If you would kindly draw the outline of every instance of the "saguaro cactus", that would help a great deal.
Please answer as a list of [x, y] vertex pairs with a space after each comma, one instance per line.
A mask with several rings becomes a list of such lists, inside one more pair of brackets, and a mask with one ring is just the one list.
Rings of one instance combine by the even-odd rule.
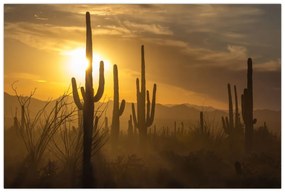
[[129, 136], [133, 136], [133, 131], [134, 133], [133, 128], [132, 119], [132, 115], [130, 115], [130, 118], [128, 122], [128, 134]]
[[235, 114], [233, 111], [233, 105], [231, 91], [231, 86], [232, 85], [228, 84], [228, 90], [229, 108], [229, 113], [228, 117], [222, 117], [222, 121], [224, 130], [225, 133], [229, 135], [235, 135], [239, 132], [240, 132], [241, 127], [239, 110], [238, 107], [237, 90], [235, 85], [234, 85], [235, 103]]
[[114, 86], [114, 97], [113, 112], [112, 123], [112, 127], [111, 134], [113, 139], [117, 139], [119, 135], [120, 129], [120, 122], [119, 117], [123, 114], [125, 107], [125, 100], [122, 100], [121, 105], [119, 105], [119, 87], [118, 74], [118, 70], [117, 65], [114, 65], [113, 68]]
[[[140, 89], [139, 78], [136, 79], [137, 102], [137, 115], [136, 115], [134, 103], [132, 103], [132, 111], [134, 124], [136, 128], [138, 128], [141, 137], [144, 138], [147, 136], [147, 128], [151, 126], [153, 124], [155, 111], [156, 93], [156, 85], [155, 83], [153, 87], [152, 106], [150, 103], [149, 91], [148, 90], [146, 91], [145, 67], [144, 51], [144, 47], [142, 44], [141, 51], [141, 87]], [[147, 94], [147, 98], [146, 100], [146, 96]], [[146, 105], [147, 109], [145, 107]]]
[[234, 88], [234, 92], [235, 108], [235, 112], [233, 112], [233, 104], [231, 90], [231, 86], [232, 85], [228, 84], [228, 92], [229, 110], [228, 117], [222, 117], [222, 121], [224, 132], [228, 135], [229, 139], [229, 146], [233, 154], [232, 156], [237, 158], [241, 155], [238, 153], [242, 152], [239, 150], [241, 150], [239, 145], [242, 138], [242, 127], [240, 121], [240, 116], [238, 106], [237, 90], [235, 85]]
[[251, 152], [252, 148], [253, 138], [253, 126], [256, 122], [256, 119], [253, 119], [253, 81], [252, 76], [253, 72], [252, 67], [252, 60], [250, 57], [247, 62], [247, 88], [245, 88], [243, 94], [241, 95], [242, 109], [242, 116], [245, 126], [245, 149], [247, 153]]
[[72, 83], [73, 97], [74, 101], [78, 108], [78, 109], [83, 110], [83, 163], [82, 178], [82, 182], [84, 187], [88, 187], [92, 186], [93, 180], [92, 167], [91, 162], [92, 140], [93, 133], [94, 113], [94, 103], [99, 101], [103, 95], [104, 89], [104, 64], [102, 60], [100, 63], [99, 84], [97, 92], [95, 96], [94, 95], [93, 85], [92, 68], [92, 34], [90, 20], [90, 14], [88, 11], [86, 14], [86, 57], [88, 60], [88, 66], [86, 70], [85, 77], [85, 89], [81, 86], [81, 92], [83, 99], [83, 105], [81, 102], [78, 94], [76, 81], [75, 78], [72, 78]]
[[235, 127], [238, 132], [239, 129], [240, 131], [242, 127], [241, 126], [240, 116], [239, 111], [238, 103], [237, 90], [236, 85], [234, 85], [235, 101]]

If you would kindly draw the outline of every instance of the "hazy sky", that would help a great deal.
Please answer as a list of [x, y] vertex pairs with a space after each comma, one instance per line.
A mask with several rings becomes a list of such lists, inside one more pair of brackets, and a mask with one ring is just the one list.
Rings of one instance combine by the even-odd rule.
[[[43, 99], [56, 98], [70, 86], [70, 79], [74, 76], [83, 85], [83, 74], [76, 65], [83, 66], [79, 63], [84, 60], [85, 32], [85, 12], [90, 11], [93, 33], [93, 50], [95, 55], [102, 58], [106, 61], [106, 91], [104, 96], [108, 99], [112, 99], [112, 65], [117, 63], [119, 70], [120, 97], [125, 99], [129, 102], [135, 100], [135, 80], [140, 74], [140, 45], [145, 45], [147, 87], [150, 91], [154, 82], [158, 84], [157, 99], [158, 103], [188, 103], [213, 106], [219, 108], [227, 108], [227, 83], [236, 84], [240, 95], [246, 84], [246, 62], [248, 57], [253, 57], [254, 75], [254, 104], [255, 108], [281, 109], [281, 5], [115, 5], [4, 5], [4, 90], [11, 93], [11, 83], [19, 79], [17, 86], [20, 93], [28, 94], [33, 88], [37, 88], [36, 97]], [[95, 58], [94, 71], [94, 82], [97, 87], [98, 62]]]

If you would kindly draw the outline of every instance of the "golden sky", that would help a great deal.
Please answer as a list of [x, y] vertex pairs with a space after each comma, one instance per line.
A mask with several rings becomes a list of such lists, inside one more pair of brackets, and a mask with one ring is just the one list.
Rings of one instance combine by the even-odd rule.
[[75, 77], [83, 86], [84, 75], [83, 68], [84, 64], [85, 30], [85, 12], [89, 11], [91, 15], [93, 38], [93, 48], [95, 60], [93, 66], [95, 91], [98, 80], [98, 65], [100, 60], [105, 61], [105, 80], [106, 84], [104, 98], [111, 100], [113, 86], [112, 65], [117, 63], [119, 71], [120, 98], [132, 102], [136, 99], [135, 79], [140, 76], [140, 46], [145, 44], [145, 52], [147, 87], [151, 91], [153, 83], [157, 83], [157, 102], [164, 104], [175, 104], [186, 103], [223, 108], [227, 108], [227, 83], [236, 84], [240, 95], [246, 84], [246, 62], [248, 57], [252, 57], [254, 64], [254, 102], [255, 108], [281, 109], [281, 5], [153, 5], [76, 5], [68, 4], [44, 5], [4, 5], [4, 90], [12, 95], [11, 84], [18, 79], [17, 88], [20, 93], [27, 94], [37, 87], [35, 97], [40, 99], [57, 98], [70, 86], [71, 77]]

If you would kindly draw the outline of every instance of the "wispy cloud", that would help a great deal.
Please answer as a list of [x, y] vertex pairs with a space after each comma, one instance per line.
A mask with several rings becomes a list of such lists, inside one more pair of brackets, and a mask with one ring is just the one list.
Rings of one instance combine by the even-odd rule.
[[130, 30], [131, 31], [135, 33], [141, 33], [146, 32], [159, 35], [172, 35], [173, 33], [168, 27], [164, 27], [158, 24], [147, 24], [137, 23], [129, 21], [124, 21], [124, 23]]
[[261, 71], [280, 71], [281, 69], [281, 59], [275, 59], [277, 60], [272, 60], [265, 62], [256, 64], [254, 67], [256, 70]]

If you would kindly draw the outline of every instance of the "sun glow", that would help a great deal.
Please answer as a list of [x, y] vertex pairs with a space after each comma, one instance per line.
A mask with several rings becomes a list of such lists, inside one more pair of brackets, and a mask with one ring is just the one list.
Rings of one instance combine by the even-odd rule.
[[[68, 56], [67, 67], [72, 76], [77, 77], [84, 80], [85, 72], [85, 71], [88, 66], [88, 60], [86, 57], [86, 55], [85, 48], [75, 48], [75, 49], [64, 51], [63, 54]], [[93, 69], [93, 73], [98, 74], [100, 61], [102, 61], [104, 62], [104, 66], [105, 76], [106, 76], [110, 69], [111, 65], [111, 63], [107, 60], [100, 54], [97, 52], [93, 52], [93, 65], [92, 63]]]

